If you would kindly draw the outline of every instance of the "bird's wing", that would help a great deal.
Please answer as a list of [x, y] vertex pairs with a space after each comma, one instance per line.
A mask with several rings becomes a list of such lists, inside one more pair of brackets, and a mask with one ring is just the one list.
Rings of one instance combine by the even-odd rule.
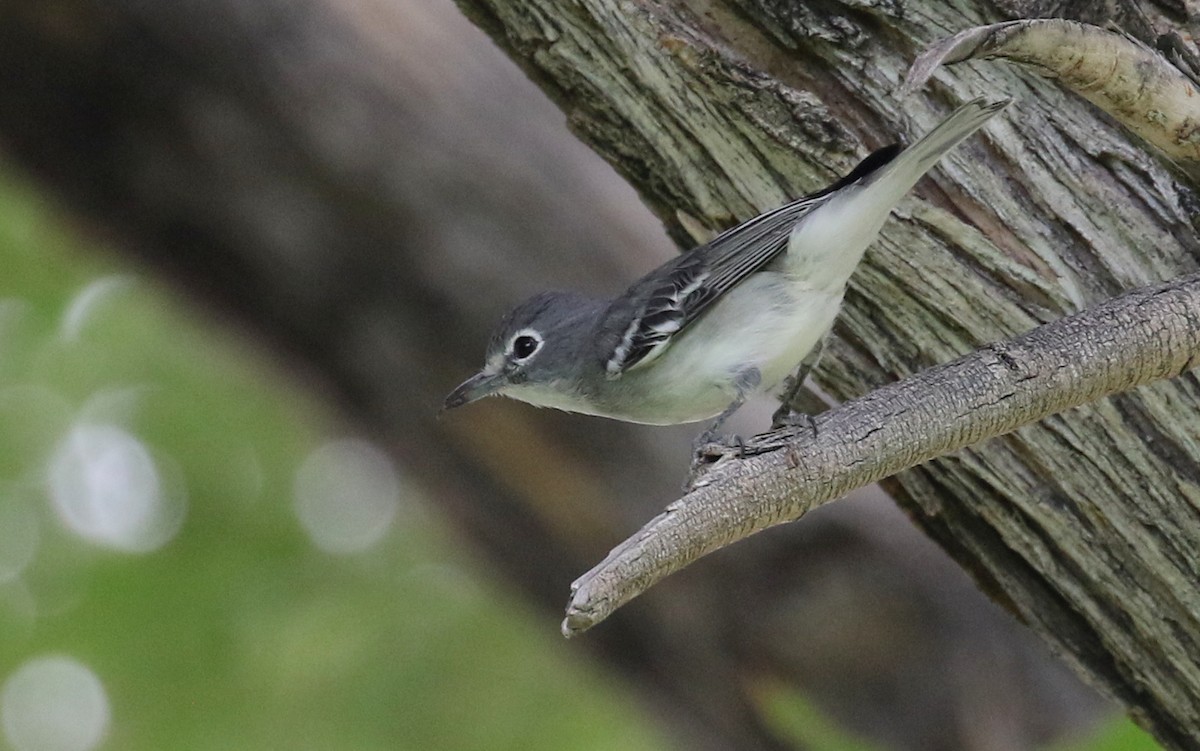
[[873, 152], [848, 174], [825, 189], [776, 208], [723, 233], [707, 244], [696, 248], [665, 264], [636, 283], [610, 305], [599, 324], [597, 340], [605, 372], [609, 378], [614, 378], [631, 369], [647, 364], [663, 353], [673, 339], [724, 294], [751, 274], [762, 269], [787, 248], [792, 230], [806, 215], [842, 189], [863, 180], [891, 162], [901, 151], [900, 145], [894, 144]]
[[608, 377], [614, 378], [631, 369], [649, 363], [664, 351], [674, 336], [683, 330], [726, 292], [751, 274], [761, 269], [786, 249], [791, 231], [799, 220], [829, 194], [792, 202], [727, 231], [705, 245], [696, 248], [669, 262], [636, 283], [610, 305], [599, 327], [600, 354]]

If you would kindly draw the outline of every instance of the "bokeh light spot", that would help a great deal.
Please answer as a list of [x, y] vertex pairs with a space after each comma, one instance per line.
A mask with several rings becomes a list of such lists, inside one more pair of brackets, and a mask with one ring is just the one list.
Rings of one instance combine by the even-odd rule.
[[70, 530], [92, 542], [125, 552], [147, 552], [157, 549], [174, 537], [183, 522], [185, 504], [182, 492], [166, 493], [159, 470], [146, 447], [136, 438], [120, 428], [109, 425], [78, 424], [71, 428], [51, 459], [49, 473], [49, 493], [55, 511]]
[[110, 297], [116, 292], [130, 285], [132, 280], [126, 275], [107, 275], [89, 282], [70, 302], [63, 316], [61, 330], [63, 338], [69, 341], [78, 340], [86, 323], [104, 300]]
[[110, 720], [109, 702], [101, 682], [90, 669], [68, 656], [49, 655], [28, 661], [9, 677], [0, 696], [0, 711], [5, 736], [11, 745], [19, 751], [87, 751], [96, 747], [104, 739]]
[[399, 503], [400, 483], [392, 462], [383, 452], [366, 441], [347, 439], [327, 443], [310, 453], [297, 470], [295, 480], [295, 510], [301, 524], [317, 547], [327, 552], [344, 554], [363, 551], [375, 544], [386, 534], [395, 516]]

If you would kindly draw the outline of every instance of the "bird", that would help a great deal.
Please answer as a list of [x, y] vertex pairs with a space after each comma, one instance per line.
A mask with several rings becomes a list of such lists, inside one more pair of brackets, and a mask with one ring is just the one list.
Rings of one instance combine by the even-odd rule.
[[780, 425], [791, 415], [790, 401], [820, 356], [822, 345], [840, 310], [847, 282], [894, 207], [937, 161], [1010, 103], [1011, 99], [990, 100], [980, 97], [964, 104], [906, 149], [895, 143], [874, 151], [845, 176], [825, 188], [757, 216], [676, 257], [645, 275], [613, 299], [598, 299], [573, 292], [543, 292], [514, 307], [496, 326], [487, 345], [483, 367], [446, 396], [442, 409], [454, 409], [488, 396], [503, 396], [537, 406], [643, 424], [665, 425], [715, 420], [697, 440], [697, 447], [714, 439], [721, 424], [751, 396], [773, 388], [799, 367], [773, 423]]

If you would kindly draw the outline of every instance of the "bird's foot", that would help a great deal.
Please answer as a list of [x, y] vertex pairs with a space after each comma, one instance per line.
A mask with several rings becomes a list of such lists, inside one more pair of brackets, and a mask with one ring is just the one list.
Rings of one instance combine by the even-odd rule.
[[818, 436], [818, 428], [814, 417], [806, 413], [793, 410], [789, 406], [783, 405], [775, 412], [772, 418], [772, 430], [799, 428], [807, 429], [811, 434], [814, 441]]
[[746, 454], [746, 445], [741, 436], [735, 434], [729, 435], [719, 435], [713, 430], [707, 430], [697, 437], [693, 443], [693, 454], [684, 488], [687, 492], [695, 487], [700, 476], [711, 466], [728, 457], [744, 458]]
[[719, 435], [707, 430], [696, 438], [693, 444], [693, 453], [696, 458], [711, 457], [719, 458], [726, 455], [735, 454], [740, 458], [744, 457], [746, 446], [744, 439], [740, 436], [735, 434], [727, 435]]

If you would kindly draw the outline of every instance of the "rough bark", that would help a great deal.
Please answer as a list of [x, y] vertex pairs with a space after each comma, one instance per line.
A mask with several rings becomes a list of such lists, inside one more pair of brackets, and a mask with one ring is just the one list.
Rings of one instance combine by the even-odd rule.
[[[925, 130], [951, 104], [986, 92], [1018, 95], [1014, 111], [950, 157], [889, 227], [852, 282], [830, 365], [818, 378], [835, 397], [850, 398], [889, 380], [1140, 286], [1195, 270], [1198, 249], [1194, 188], [1085, 102], [1046, 81], [994, 64], [974, 64], [939, 73], [928, 96], [900, 101], [893, 94], [918, 51], [947, 33], [1004, 19], [1001, 7], [983, 2], [647, 2], [583, 1], [566, 9], [548, 0], [459, 0], [566, 110], [576, 131], [617, 166], [669, 223], [678, 210], [703, 226], [722, 226], [822, 184], [859, 155], [904, 130]], [[887, 487], [921, 525], [1080, 671], [1117, 698], [1166, 746], [1195, 749], [1200, 732], [1200, 595], [1196, 592], [1200, 453], [1194, 426], [1200, 414], [1200, 385], [1189, 375], [1060, 416], [898, 476]], [[1186, 5], [1143, 3], [1138, 17], [1151, 30], [1190, 21]]]
[[[441, 396], [477, 364], [489, 326], [513, 300], [552, 285], [610, 294], [670, 252], [650, 225], [559, 132], [560, 116], [476, 38], [469, 44], [444, 7], [421, 1], [215, 0], [14, 0], [0, 4], [0, 135], [6, 155], [33, 173], [93, 227], [277, 350], [392, 449], [480, 553], [545, 612], [551, 630], [569, 581], [676, 493], [690, 435], [565, 417], [495, 401], [439, 422], [434, 416]], [[1029, 748], [1095, 715], [1095, 704], [947, 566], [879, 504], [859, 503], [771, 533], [682, 574], [581, 642], [639, 686], [692, 750], [793, 748], [766, 710], [779, 690], [801, 691], [855, 728], [893, 747], [922, 749]], [[796, 20], [752, 6], [696, 5], [696, 15], [638, 4], [618, 43], [580, 13], [594, 6], [548, 3], [548, 15], [507, 42], [564, 104], [576, 129], [611, 159], [660, 211], [679, 240], [821, 183], [854, 161], [860, 135], [876, 146], [901, 119], [875, 102], [919, 44], [904, 35], [929, 23], [917, 4], [901, 31], [892, 16], [903, 4], [786, 4]], [[1062, 103], [1036, 108], [1028, 129], [1051, 144], [1035, 160], [1046, 186], [1001, 203], [1005, 223], [986, 210], [1006, 189], [1000, 172], [967, 191], [944, 178], [923, 188], [938, 204], [912, 203], [856, 286], [828, 384], [843, 394], [966, 349], [977, 338], [995, 339], [1066, 311], [1085, 292], [1096, 297], [1182, 266], [1191, 234], [1158, 166], [1103, 127], [1090, 151], [1064, 147], [1047, 119]], [[1098, 239], [1113, 263], [1129, 252], [1109, 235], [1115, 225], [1121, 242], [1162, 244], [1096, 291], [1093, 270], [1104, 266], [1078, 237]], [[1099, 174], [1106, 192], [1052, 224], [1032, 251], [1004, 241], [1011, 221], [1027, 236]], [[944, 486], [912, 497], [954, 505], [955, 483], [977, 483], [982, 470], [911, 475], [899, 489]], [[1135, 222], [1101, 213], [1102, 203], [1146, 186], [1148, 199], [1133, 202]], [[1002, 168], [1015, 157], [976, 143], [965, 151]], [[730, 29], [733, 41], [712, 52], [706, 27]], [[913, 109], [920, 130], [937, 117], [928, 101]], [[831, 77], [807, 60], [817, 53], [843, 71]], [[643, 74], [672, 96], [647, 101]], [[681, 22], [654, 37], [659, 10]], [[1061, 172], [1080, 178], [1068, 191], [1050, 179]], [[1018, 223], [1035, 196], [1048, 204]], [[961, 153], [949, 168], [961, 179], [966, 169]], [[556, 32], [561, 23], [592, 48]], [[744, 14], [777, 19], [760, 28]], [[1072, 122], [1094, 124], [1076, 107]], [[623, 90], [608, 81], [632, 74]]]

